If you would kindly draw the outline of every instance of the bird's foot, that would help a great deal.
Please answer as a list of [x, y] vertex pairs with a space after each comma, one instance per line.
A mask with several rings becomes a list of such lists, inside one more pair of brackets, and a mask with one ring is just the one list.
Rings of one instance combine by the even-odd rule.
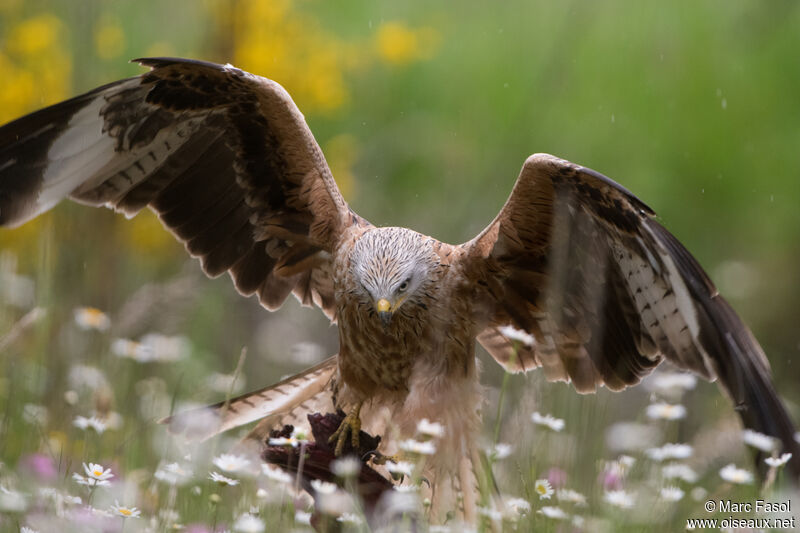
[[358, 403], [345, 417], [338, 428], [330, 437], [328, 441], [331, 444], [336, 443], [334, 454], [338, 457], [342, 455], [349, 435], [351, 444], [353, 449], [358, 449], [359, 445], [359, 434], [361, 430], [360, 410], [362, 404]]

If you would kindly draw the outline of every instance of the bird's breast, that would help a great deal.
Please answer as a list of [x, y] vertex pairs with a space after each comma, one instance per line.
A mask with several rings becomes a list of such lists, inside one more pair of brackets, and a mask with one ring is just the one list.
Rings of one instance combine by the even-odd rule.
[[377, 316], [361, 312], [357, 308], [351, 309], [340, 310], [339, 320], [340, 344], [339, 364], [342, 377], [349, 386], [357, 390], [363, 395], [369, 397], [382, 390], [399, 392], [408, 390], [408, 381], [416, 361], [434, 349], [435, 341], [425, 326], [425, 321], [418, 319], [414, 320], [399, 315], [394, 317], [388, 327], [384, 326]]

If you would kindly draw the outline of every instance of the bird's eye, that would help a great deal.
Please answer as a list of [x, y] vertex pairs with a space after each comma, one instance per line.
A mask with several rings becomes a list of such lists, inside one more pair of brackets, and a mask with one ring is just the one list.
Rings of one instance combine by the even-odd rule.
[[410, 278], [408, 278], [405, 280], [399, 285], [397, 290], [400, 292], [405, 292], [408, 288], [410, 280]]

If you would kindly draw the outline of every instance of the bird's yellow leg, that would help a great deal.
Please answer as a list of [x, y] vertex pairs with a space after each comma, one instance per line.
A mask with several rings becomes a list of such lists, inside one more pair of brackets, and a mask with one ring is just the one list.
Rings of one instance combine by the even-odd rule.
[[390, 455], [385, 455], [377, 453], [372, 457], [373, 463], [377, 465], [383, 465], [387, 463], [387, 462], [391, 462], [398, 463], [402, 461], [400, 454]]
[[336, 441], [335, 452], [335, 456], [340, 456], [344, 450], [344, 446], [347, 440], [348, 434], [350, 435], [351, 443], [352, 447], [357, 450], [359, 445], [359, 433], [361, 429], [360, 410], [362, 406], [363, 402], [359, 402], [345, 417], [338, 428], [330, 437], [328, 442], [332, 444]]

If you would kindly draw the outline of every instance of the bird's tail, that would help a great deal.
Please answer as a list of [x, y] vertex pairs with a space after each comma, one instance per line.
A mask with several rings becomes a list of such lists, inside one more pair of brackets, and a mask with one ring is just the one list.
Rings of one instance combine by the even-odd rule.
[[[462, 448], [454, 458], [455, 464], [442, 465], [434, 459], [432, 464], [424, 472], [424, 496], [430, 499], [430, 520], [432, 524], [455, 523], [462, 523], [473, 526], [485, 521], [481, 513], [481, 509], [498, 509], [501, 503], [497, 486], [487, 457], [477, 446], [475, 442], [464, 441]], [[488, 519], [489, 531], [494, 531]]]
[[315, 366], [263, 389], [245, 394], [235, 398], [206, 407], [184, 411], [162, 419], [160, 423], [168, 424], [171, 432], [184, 435], [187, 439], [202, 441], [222, 432], [238, 427], [257, 420], [262, 420], [249, 436], [262, 438], [267, 436], [270, 429], [286, 424], [306, 424], [306, 414], [313, 412], [333, 412], [333, 380], [336, 369], [336, 355]]

